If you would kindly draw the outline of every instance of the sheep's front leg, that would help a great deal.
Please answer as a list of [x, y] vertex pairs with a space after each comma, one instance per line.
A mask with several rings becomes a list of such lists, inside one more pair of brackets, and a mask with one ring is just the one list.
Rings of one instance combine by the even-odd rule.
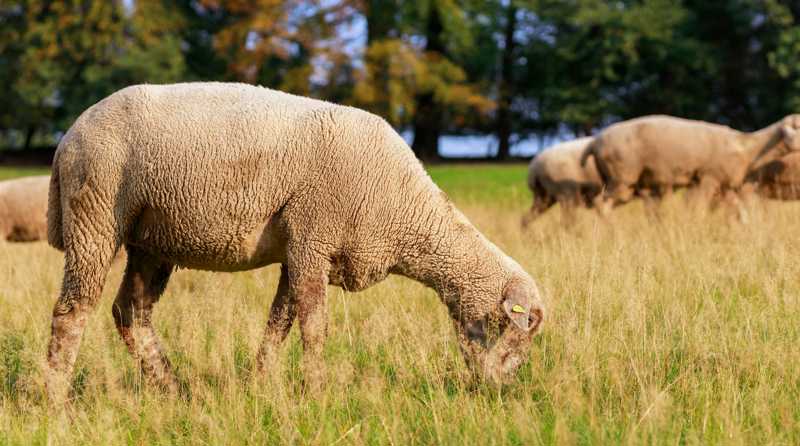
[[749, 223], [749, 216], [744, 204], [739, 195], [735, 190], [731, 189], [727, 189], [723, 194], [724, 200], [730, 211], [735, 212], [737, 218], [740, 223], [745, 224]]
[[273, 300], [268, 322], [265, 330], [261, 347], [257, 359], [257, 368], [259, 373], [263, 375], [277, 362], [277, 354], [281, 345], [287, 336], [291, 328], [297, 312], [297, 306], [294, 297], [290, 292], [288, 268], [285, 264], [281, 268], [281, 274], [276, 294]]
[[290, 283], [291, 293], [296, 296], [303, 348], [303, 368], [304, 376], [311, 392], [319, 391], [323, 387], [325, 379], [325, 367], [323, 357], [323, 350], [324, 342], [327, 336], [327, 309], [326, 296], [327, 274], [305, 274], [301, 273], [295, 275], [291, 274]]
[[650, 221], [660, 221], [661, 217], [661, 193], [659, 187], [655, 187], [651, 189], [644, 189], [639, 192], [642, 199], [647, 217]]
[[177, 392], [178, 386], [170, 365], [164, 353], [151, 322], [153, 307], [165, 289], [173, 268], [172, 264], [162, 262], [144, 254], [129, 246], [127, 268], [116, 299], [112, 307], [112, 312], [117, 329], [132, 356], [140, 362], [142, 372], [148, 381], [173, 393]]

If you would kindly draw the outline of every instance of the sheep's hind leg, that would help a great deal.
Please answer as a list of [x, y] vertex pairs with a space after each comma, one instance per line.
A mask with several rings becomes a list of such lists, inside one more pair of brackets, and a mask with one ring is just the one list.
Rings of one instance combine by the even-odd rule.
[[614, 207], [628, 202], [633, 198], [635, 190], [630, 186], [621, 183], [609, 182], [605, 190], [594, 199], [594, 206], [598, 213], [603, 219], [607, 219], [611, 213]]
[[[45, 373], [46, 392], [50, 403], [58, 406], [67, 401], [72, 374], [84, 330], [89, 316], [101, 294], [108, 270], [118, 247], [113, 229], [97, 225], [81, 225], [82, 232], [78, 234], [70, 234], [65, 253], [65, 263], [63, 283], [59, 298], [54, 307]], [[89, 234], [89, 229], [97, 229], [98, 234]], [[102, 229], [109, 229], [105, 234]]]
[[148, 381], [170, 392], [177, 392], [178, 386], [170, 365], [164, 354], [151, 322], [153, 307], [165, 289], [173, 268], [172, 264], [161, 261], [134, 248], [128, 246], [128, 261], [125, 274], [117, 296], [112, 308], [112, 312], [117, 329], [132, 356], [140, 362], [142, 372]]
[[270, 367], [277, 363], [277, 354], [281, 345], [287, 336], [290, 330], [297, 313], [297, 306], [289, 288], [289, 277], [287, 265], [282, 265], [280, 278], [276, 294], [273, 301], [269, 317], [257, 359], [257, 369], [260, 374], [266, 374]]
[[577, 188], [569, 194], [563, 197], [559, 201], [561, 209], [561, 223], [563, 227], [568, 228], [574, 227], [577, 221], [577, 210], [579, 206], [582, 206], [584, 199], [579, 188]]

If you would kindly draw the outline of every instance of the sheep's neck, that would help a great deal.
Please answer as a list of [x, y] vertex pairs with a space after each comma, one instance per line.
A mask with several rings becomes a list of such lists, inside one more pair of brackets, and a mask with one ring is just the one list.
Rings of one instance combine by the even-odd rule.
[[782, 122], [778, 122], [763, 129], [754, 132], [742, 134], [742, 142], [751, 164], [755, 163], [765, 156], [775, 147], [780, 143], [781, 139], [780, 126]]
[[494, 279], [492, 273], [498, 271], [500, 263], [495, 252], [488, 246], [485, 240], [471, 224], [455, 222], [453, 216], [441, 215], [442, 224], [433, 226], [441, 229], [424, 237], [416, 237], [414, 243], [401, 253], [400, 261], [393, 271], [417, 281], [435, 290], [452, 312], [463, 310], [461, 299], [468, 287], [479, 288], [484, 286], [483, 281]]

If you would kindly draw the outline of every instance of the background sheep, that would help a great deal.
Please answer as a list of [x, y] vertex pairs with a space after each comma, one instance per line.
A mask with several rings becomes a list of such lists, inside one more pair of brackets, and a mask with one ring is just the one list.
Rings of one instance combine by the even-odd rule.
[[63, 288], [54, 309], [46, 379], [51, 400], [64, 399], [87, 316], [100, 295], [111, 259], [122, 244], [128, 248], [128, 267], [112, 310], [117, 329], [132, 354], [141, 361], [146, 377], [171, 389], [176, 382], [150, 323], [153, 306], [165, 288], [175, 266], [220, 271], [238, 271], [281, 262], [282, 272], [258, 359], [260, 370], [269, 367], [297, 315], [302, 335], [305, 377], [318, 386], [322, 375], [321, 353], [327, 325], [326, 284], [359, 291], [395, 272], [421, 282], [437, 290], [453, 318], [465, 358], [473, 370], [491, 381], [501, 381], [525, 362], [532, 338], [544, 316], [535, 282], [520, 266], [483, 237], [435, 186], [400, 136], [384, 120], [360, 110], [241, 84], [195, 83], [164, 86], [133, 86], [117, 92], [85, 111], [61, 141], [54, 160], [48, 221], [50, 244], [66, 251]]
[[581, 163], [581, 158], [589, 144], [593, 141], [592, 136], [552, 145], [540, 153], [530, 162], [528, 172], [528, 186], [533, 193], [533, 204], [528, 214], [523, 217], [523, 226], [527, 226], [555, 203], [560, 204], [565, 221], [570, 222], [574, 217], [574, 210], [576, 206], [591, 207], [593, 200], [602, 191], [602, 183], [593, 158], [588, 159], [585, 163]]
[[800, 199], [800, 153], [792, 152], [777, 159], [769, 161], [748, 173], [746, 194], [756, 193], [765, 198], [781, 200], [795, 200]]
[[47, 237], [46, 215], [47, 211], [49, 176], [34, 176], [0, 182], [0, 240], [16, 242], [38, 241]]
[[603, 131], [589, 147], [586, 155], [594, 155], [598, 169], [607, 186], [599, 209], [606, 215], [612, 206], [627, 202], [640, 190], [645, 197], [657, 198], [671, 191], [673, 187], [696, 185], [698, 189], [692, 193], [696, 201], [705, 202], [720, 194], [733, 203], [739, 204], [736, 193], [741, 186], [749, 169], [756, 160], [779, 156], [778, 146], [800, 151], [800, 115], [790, 115], [774, 124], [753, 133], [743, 133], [725, 126], [666, 116], [649, 116], [614, 124]]

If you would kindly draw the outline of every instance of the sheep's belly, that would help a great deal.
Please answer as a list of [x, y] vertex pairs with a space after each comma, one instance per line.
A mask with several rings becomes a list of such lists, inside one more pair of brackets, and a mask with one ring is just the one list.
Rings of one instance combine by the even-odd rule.
[[389, 273], [388, 267], [390, 262], [386, 262], [381, 255], [359, 254], [357, 249], [355, 253], [342, 254], [334, 255], [331, 260], [329, 275], [329, 284], [338, 286], [348, 291], [361, 291], [386, 278]]
[[281, 236], [276, 224], [271, 221], [266, 223], [250, 224], [243, 222], [223, 222], [183, 221], [179, 223], [172, 219], [163, 217], [155, 218], [152, 211], [143, 214], [128, 243], [176, 265], [188, 268], [217, 271], [238, 271], [252, 269], [275, 263], [285, 262], [285, 239]]

